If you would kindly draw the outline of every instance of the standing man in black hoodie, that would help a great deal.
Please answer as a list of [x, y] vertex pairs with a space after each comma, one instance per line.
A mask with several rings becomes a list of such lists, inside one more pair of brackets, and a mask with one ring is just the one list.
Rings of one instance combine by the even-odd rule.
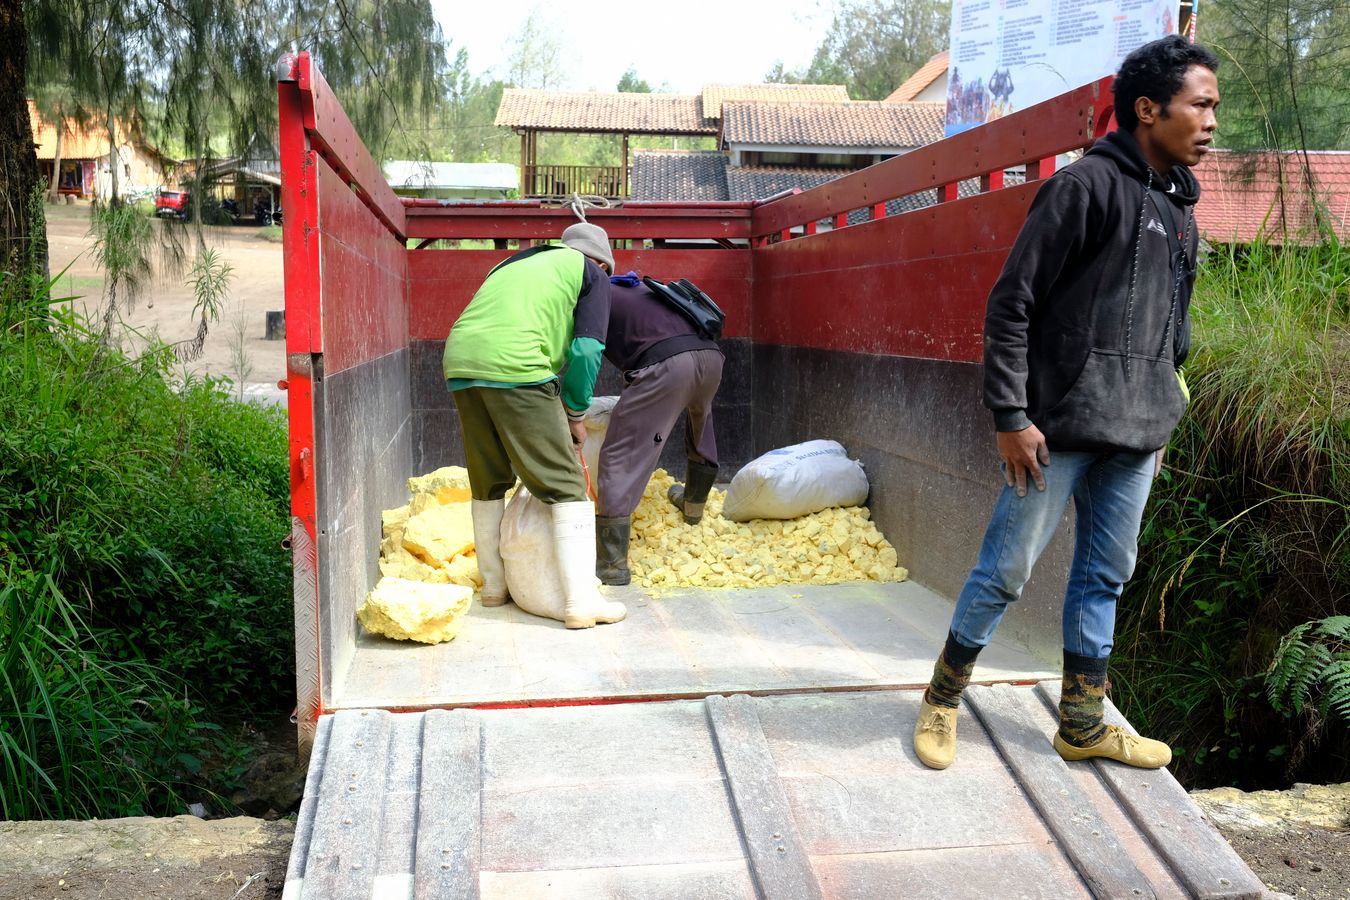
[[1052, 745], [1066, 761], [1102, 757], [1145, 768], [1165, 767], [1172, 759], [1169, 746], [1104, 724], [1106, 677], [1118, 599], [1134, 568], [1142, 514], [1162, 452], [1188, 401], [1178, 368], [1189, 353], [1189, 303], [1198, 242], [1192, 210], [1200, 191], [1189, 169], [1206, 153], [1217, 126], [1217, 58], [1208, 49], [1172, 35], [1137, 48], [1123, 61], [1113, 86], [1118, 129], [1094, 145], [1082, 159], [1052, 176], [1041, 188], [988, 300], [985, 327], [984, 403], [993, 413], [1006, 482], [988, 527], [978, 560], [958, 598], [949, 633], [921, 707], [913, 741], [918, 758], [931, 768], [945, 769], [955, 758], [957, 707], [978, 653], [990, 640], [1009, 602], [1016, 600], [1072, 497], [1077, 515], [1074, 555], [1063, 610], [1064, 666], [1059, 728]]

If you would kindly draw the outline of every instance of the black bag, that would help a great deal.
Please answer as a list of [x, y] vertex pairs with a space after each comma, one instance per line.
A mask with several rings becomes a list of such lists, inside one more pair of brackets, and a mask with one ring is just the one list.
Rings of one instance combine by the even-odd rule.
[[725, 321], [725, 314], [708, 295], [691, 282], [685, 279], [664, 283], [645, 275], [642, 281], [654, 294], [680, 313], [692, 323], [700, 336], [710, 340], [720, 339]]

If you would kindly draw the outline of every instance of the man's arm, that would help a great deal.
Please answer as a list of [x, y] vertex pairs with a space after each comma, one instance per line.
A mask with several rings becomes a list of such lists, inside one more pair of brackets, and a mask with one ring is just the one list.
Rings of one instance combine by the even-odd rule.
[[1039, 467], [1050, 464], [1044, 436], [1026, 414], [1026, 399], [1028, 330], [1037, 304], [1047, 295], [1071, 258], [1082, 250], [1088, 226], [1088, 192], [1076, 177], [1061, 175], [1050, 179], [1039, 191], [988, 301], [984, 334], [984, 403], [994, 414], [999, 454], [1004, 461], [1006, 482], [1024, 496], [1029, 473], [1038, 490], [1044, 490], [1044, 477]]
[[[574, 336], [568, 350], [568, 366], [562, 382], [562, 399], [570, 421], [582, 419], [591, 402], [596, 377], [601, 365], [611, 305], [609, 278], [593, 261], [586, 259], [582, 285], [574, 311]], [[574, 427], [573, 434], [575, 440], [578, 431]]]

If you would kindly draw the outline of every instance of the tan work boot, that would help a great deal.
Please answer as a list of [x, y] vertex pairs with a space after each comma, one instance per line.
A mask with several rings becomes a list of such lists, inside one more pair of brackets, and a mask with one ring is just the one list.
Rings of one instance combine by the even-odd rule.
[[932, 705], [925, 698], [922, 702], [914, 734], [914, 751], [924, 765], [934, 769], [945, 769], [953, 762], [956, 752], [956, 726], [958, 709]]
[[504, 565], [500, 553], [500, 526], [504, 516], [505, 500], [483, 501], [473, 499], [471, 503], [471, 513], [474, 535], [476, 560], [483, 584], [480, 593], [480, 602], [485, 607], [498, 607], [505, 604], [509, 596], [504, 573]]
[[1163, 768], [1171, 762], [1172, 754], [1169, 746], [1165, 743], [1131, 734], [1116, 726], [1107, 726], [1106, 734], [1094, 744], [1087, 747], [1077, 747], [1066, 742], [1057, 732], [1052, 742], [1055, 749], [1065, 761], [1076, 761], [1093, 758], [1112, 759], [1136, 767], [1148, 769]]

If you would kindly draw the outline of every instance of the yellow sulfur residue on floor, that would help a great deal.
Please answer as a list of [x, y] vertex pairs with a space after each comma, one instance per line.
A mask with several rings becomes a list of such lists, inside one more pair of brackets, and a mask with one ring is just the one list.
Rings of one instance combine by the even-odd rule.
[[793, 520], [753, 520], [743, 523], [731, 522], [720, 515], [725, 492], [712, 489], [700, 524], [687, 525], [665, 495], [675, 480], [663, 469], [656, 470], [633, 517], [629, 556], [634, 582], [645, 587], [753, 587], [803, 583], [824, 584], [864, 580], [895, 582], [906, 580], [909, 572], [899, 565], [896, 551], [870, 520], [870, 511], [864, 507], [832, 508]]
[[357, 612], [358, 621], [369, 632], [399, 640], [409, 640], [432, 644], [452, 640], [460, 631], [464, 614], [472, 601], [473, 588], [455, 584], [437, 584], [383, 576]]

